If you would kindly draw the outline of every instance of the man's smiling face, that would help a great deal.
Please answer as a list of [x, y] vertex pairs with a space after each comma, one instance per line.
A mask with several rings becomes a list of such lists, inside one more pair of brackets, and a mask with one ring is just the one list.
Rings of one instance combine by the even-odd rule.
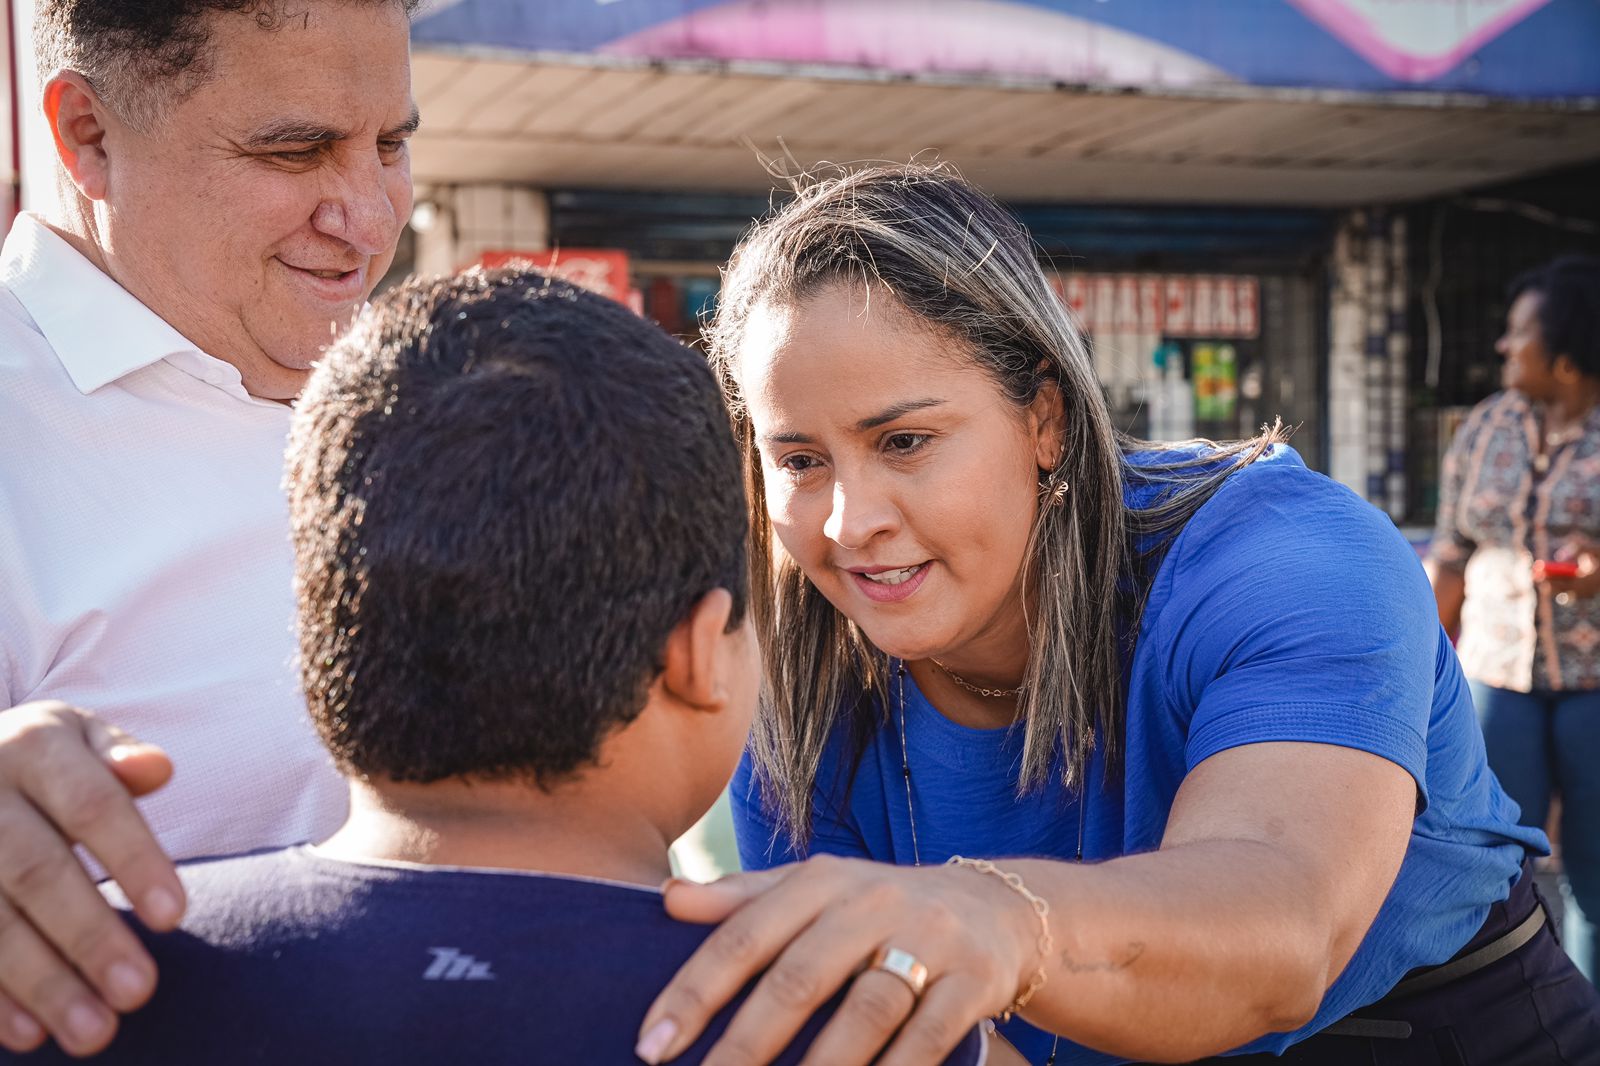
[[306, 0], [265, 28], [253, 16], [218, 12], [207, 17], [209, 77], [197, 90], [170, 103], [163, 118], [146, 132], [112, 118], [106, 130], [109, 177], [106, 200], [99, 205], [105, 260], [115, 278], [204, 351], [238, 366], [248, 391], [259, 396], [288, 400], [299, 392], [311, 365], [362, 304], [390, 264], [412, 201], [407, 140], [417, 121], [409, 84], [409, 22], [400, 3]]

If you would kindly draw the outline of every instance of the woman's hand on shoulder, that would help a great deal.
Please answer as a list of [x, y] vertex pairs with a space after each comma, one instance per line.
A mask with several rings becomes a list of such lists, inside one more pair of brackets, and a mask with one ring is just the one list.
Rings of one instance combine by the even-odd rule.
[[[1037, 928], [1002, 881], [951, 868], [908, 868], [826, 855], [759, 873], [735, 874], [705, 886], [673, 881], [666, 890], [666, 909], [678, 920], [720, 924], [650, 1006], [640, 1030], [640, 1057], [650, 1063], [669, 1061], [693, 1043], [715, 1015], [753, 978], [760, 979], [704, 1062], [709, 1066], [768, 1064], [784, 1050], [809, 1017], [848, 984], [847, 994], [808, 1050], [804, 1062], [846, 1066], [877, 1061], [887, 1066], [918, 1066], [943, 1060], [977, 1021], [1005, 1009], [1037, 961]], [[927, 968], [927, 984], [919, 997], [899, 975], [868, 967], [879, 948], [900, 949]]]

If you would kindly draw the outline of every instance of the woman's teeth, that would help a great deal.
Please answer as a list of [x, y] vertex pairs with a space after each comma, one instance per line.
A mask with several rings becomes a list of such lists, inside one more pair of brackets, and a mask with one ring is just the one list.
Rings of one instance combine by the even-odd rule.
[[876, 583], [889, 586], [898, 585], [910, 579], [921, 569], [922, 563], [917, 565], [875, 574], [863, 574], [862, 576]]

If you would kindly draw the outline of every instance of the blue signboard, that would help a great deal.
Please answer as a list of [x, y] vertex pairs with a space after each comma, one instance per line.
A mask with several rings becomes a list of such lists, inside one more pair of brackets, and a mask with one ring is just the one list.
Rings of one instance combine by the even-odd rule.
[[1447, 91], [1507, 98], [1568, 99], [1600, 97], [1600, 0], [601, 0], [436, 0], [417, 20], [413, 35], [418, 47], [484, 46], [526, 51], [788, 64], [825, 64], [913, 74], [963, 74], [1037, 78], [1064, 83], [1186, 87], [1236, 84], [1370, 92]]

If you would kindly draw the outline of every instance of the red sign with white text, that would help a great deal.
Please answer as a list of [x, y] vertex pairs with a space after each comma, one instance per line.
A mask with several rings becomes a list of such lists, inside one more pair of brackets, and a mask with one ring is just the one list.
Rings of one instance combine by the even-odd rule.
[[624, 251], [611, 249], [559, 248], [550, 250], [529, 252], [509, 250], [485, 251], [479, 258], [478, 265], [488, 268], [519, 264], [535, 267], [578, 286], [600, 294], [639, 310], [640, 301], [631, 285], [629, 255]]
[[1052, 286], [1088, 332], [1154, 335], [1176, 338], [1256, 338], [1260, 331], [1260, 283], [1257, 277], [1239, 275], [1072, 274], [1052, 277]]

